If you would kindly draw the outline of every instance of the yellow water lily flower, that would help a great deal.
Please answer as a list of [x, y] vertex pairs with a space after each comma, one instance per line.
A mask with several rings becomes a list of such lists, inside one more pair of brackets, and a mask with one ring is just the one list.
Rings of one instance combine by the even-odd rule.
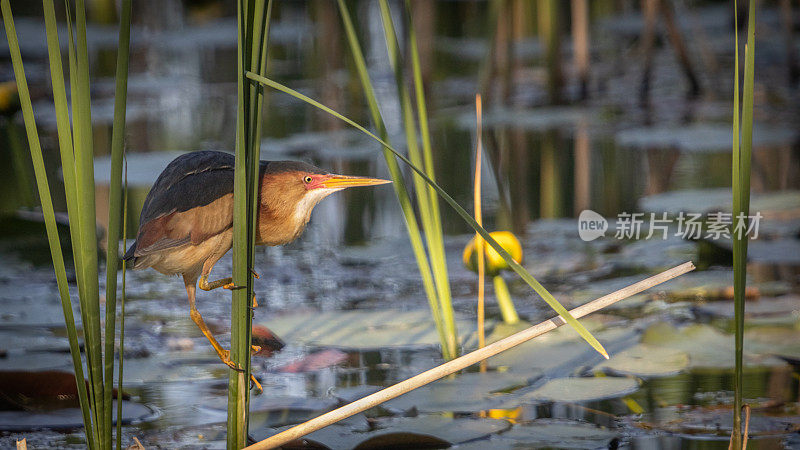
[[[516, 262], [521, 263], [523, 256], [521, 244], [514, 234], [508, 231], [496, 231], [490, 233], [490, 236], [498, 242], [512, 257]], [[485, 259], [486, 263], [485, 268], [487, 275], [494, 276], [502, 270], [510, 268], [505, 260], [501, 257], [499, 253], [486, 242], [484, 246]], [[463, 253], [463, 261], [465, 266], [472, 271], [477, 271], [477, 261], [475, 253], [475, 237], [466, 246]]]

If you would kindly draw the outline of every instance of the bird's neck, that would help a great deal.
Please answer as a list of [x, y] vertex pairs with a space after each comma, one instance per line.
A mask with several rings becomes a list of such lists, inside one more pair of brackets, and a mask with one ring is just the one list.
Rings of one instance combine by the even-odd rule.
[[273, 190], [268, 189], [262, 191], [262, 196], [266, 197], [261, 203], [259, 210], [258, 236], [257, 245], [282, 245], [293, 241], [301, 235], [310, 219], [313, 208], [325, 197], [331, 193], [321, 189], [308, 191], [298, 201], [278, 194]]

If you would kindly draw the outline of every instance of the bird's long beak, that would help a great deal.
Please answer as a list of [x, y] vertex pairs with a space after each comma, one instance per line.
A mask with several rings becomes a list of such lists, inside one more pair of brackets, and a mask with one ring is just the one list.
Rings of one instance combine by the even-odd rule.
[[336, 175], [331, 175], [330, 177], [322, 182], [323, 186], [330, 189], [339, 189], [352, 187], [369, 186], [391, 183], [391, 181], [382, 179], [364, 177], [358, 176]]

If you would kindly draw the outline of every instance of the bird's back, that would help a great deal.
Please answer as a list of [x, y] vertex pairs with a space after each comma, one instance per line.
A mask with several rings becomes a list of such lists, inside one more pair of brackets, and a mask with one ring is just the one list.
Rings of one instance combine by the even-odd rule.
[[[196, 242], [225, 230], [232, 225], [232, 213], [230, 201], [225, 201], [232, 197], [234, 180], [234, 156], [228, 153], [212, 151], [201, 151], [184, 154], [172, 161], [159, 176], [146, 198], [140, 216], [140, 226], [136, 241], [126, 253], [124, 259], [132, 261], [133, 268], [148, 267], [151, 260], [143, 257], [158, 252]], [[205, 211], [214, 201], [218, 204], [212, 211]]]
[[[214, 151], [201, 151], [184, 154], [172, 161], [159, 176], [146, 198], [140, 216], [140, 226], [136, 241], [123, 257], [132, 262], [132, 268], [152, 267], [159, 253], [191, 244], [196, 245], [229, 229], [232, 225], [235, 156], [233, 154]], [[290, 161], [260, 161], [260, 174], [299, 171], [314, 173], [326, 173], [320, 169], [306, 163]], [[150, 255], [155, 257], [143, 258]]]
[[162, 171], [146, 197], [141, 213], [140, 220], [142, 224], [165, 214], [187, 211], [193, 208], [206, 205], [218, 198], [233, 192], [233, 186], [234, 154], [215, 151], [200, 151], [185, 154], [176, 158]]

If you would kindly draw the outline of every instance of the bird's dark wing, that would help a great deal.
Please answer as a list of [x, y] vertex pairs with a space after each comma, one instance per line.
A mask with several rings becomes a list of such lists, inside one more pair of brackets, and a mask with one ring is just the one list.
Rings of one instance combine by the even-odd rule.
[[227, 229], [232, 226], [233, 184], [234, 155], [226, 153], [207, 151], [184, 154], [171, 162], [160, 175], [146, 198], [140, 217], [140, 226], [134, 256], [141, 256], [158, 251], [191, 243], [196, 244]]
[[144, 223], [160, 216], [176, 211], [187, 211], [193, 208], [206, 205], [215, 199], [233, 191], [233, 180], [234, 158], [233, 154], [213, 151], [203, 151], [184, 154], [172, 161], [161, 173], [148, 194], [141, 212], [140, 222]]

